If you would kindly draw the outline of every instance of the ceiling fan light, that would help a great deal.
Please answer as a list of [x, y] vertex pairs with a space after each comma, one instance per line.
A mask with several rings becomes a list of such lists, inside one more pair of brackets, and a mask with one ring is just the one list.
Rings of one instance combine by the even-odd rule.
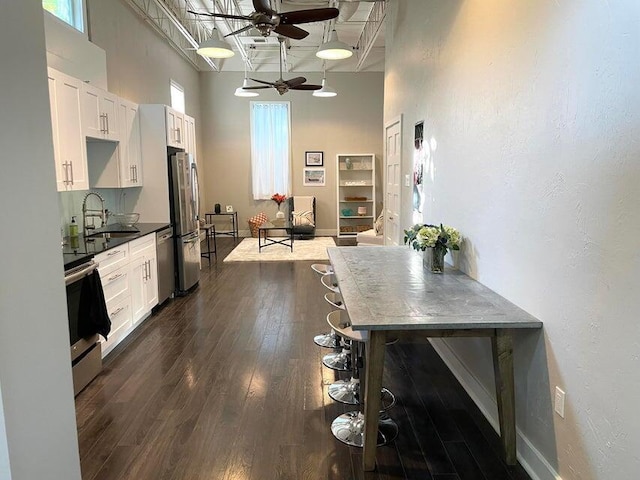
[[337, 33], [334, 28], [331, 34], [329, 42], [323, 43], [316, 53], [316, 56], [322, 59], [329, 60], [337, 60], [349, 58], [353, 55], [352, 49], [345, 43], [338, 40]]
[[210, 38], [201, 43], [196, 52], [202, 56], [212, 58], [229, 58], [235, 55], [235, 53], [227, 42], [220, 40], [216, 29], [214, 29]]
[[326, 81], [323, 77], [322, 84], [322, 88], [313, 92], [312, 95], [318, 97], [332, 97], [337, 96], [337, 92], [332, 88], [326, 85]]
[[237, 88], [235, 91], [234, 95], [240, 97], [254, 97], [259, 95], [258, 92], [251, 90], [246, 90], [245, 87], [249, 87], [247, 78], [245, 78], [242, 86]]

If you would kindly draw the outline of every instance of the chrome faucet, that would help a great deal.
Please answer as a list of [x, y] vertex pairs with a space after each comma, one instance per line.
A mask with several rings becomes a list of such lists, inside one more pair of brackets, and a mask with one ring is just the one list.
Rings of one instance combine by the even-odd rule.
[[[107, 212], [104, 206], [105, 201], [100, 194], [93, 192], [88, 192], [84, 198], [82, 206], [83, 220], [83, 232], [103, 227], [107, 224]], [[100, 202], [100, 209], [87, 209], [87, 201], [90, 196], [96, 196]], [[96, 227], [94, 218], [100, 218], [100, 226]], [[88, 223], [89, 218], [92, 222]]]

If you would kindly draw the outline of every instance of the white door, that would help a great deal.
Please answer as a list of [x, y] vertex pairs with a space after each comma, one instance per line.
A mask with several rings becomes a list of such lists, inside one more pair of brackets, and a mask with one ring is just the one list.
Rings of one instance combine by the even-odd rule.
[[401, 209], [401, 186], [402, 164], [402, 117], [400, 116], [385, 125], [385, 170], [384, 229], [385, 245], [396, 245], [401, 244], [403, 231], [400, 227]]

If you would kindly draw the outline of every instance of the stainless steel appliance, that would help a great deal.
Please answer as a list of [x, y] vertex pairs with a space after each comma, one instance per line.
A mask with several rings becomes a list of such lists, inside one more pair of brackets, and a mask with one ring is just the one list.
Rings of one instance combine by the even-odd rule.
[[159, 304], [161, 304], [169, 298], [175, 292], [175, 273], [174, 256], [173, 233], [173, 228], [169, 227], [156, 233], [157, 243], [157, 253], [158, 285]]
[[183, 152], [170, 150], [169, 160], [170, 182], [170, 200], [171, 220], [174, 231], [176, 268], [177, 276], [176, 291], [178, 295], [183, 295], [200, 281], [200, 250], [198, 214], [199, 210], [199, 192], [197, 167], [193, 155]]
[[101, 347], [97, 334], [87, 338], [82, 338], [79, 334], [79, 325], [83, 320], [79, 315], [83, 278], [94, 273], [99, 264], [91, 260], [65, 272], [65, 278], [69, 325], [74, 395], [78, 394], [102, 369]]

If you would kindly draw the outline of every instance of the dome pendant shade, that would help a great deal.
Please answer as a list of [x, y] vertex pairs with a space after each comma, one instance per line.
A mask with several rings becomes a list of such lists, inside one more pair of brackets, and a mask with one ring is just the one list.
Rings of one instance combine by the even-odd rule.
[[353, 55], [352, 49], [346, 44], [338, 40], [337, 33], [334, 28], [331, 34], [329, 42], [322, 44], [316, 53], [316, 56], [322, 59], [329, 60], [337, 60], [349, 58]]
[[322, 88], [313, 92], [312, 95], [318, 97], [333, 97], [337, 95], [337, 92], [332, 88], [328, 86], [326, 86], [326, 82], [325, 78], [323, 78], [322, 83]]
[[235, 91], [234, 95], [240, 97], [254, 97], [259, 95], [258, 92], [250, 90], [244, 90], [246, 89], [244, 88], [249, 86], [247, 77], [246, 79], [245, 77], [242, 87], [238, 87]]
[[220, 39], [217, 30], [213, 29], [211, 37], [200, 44], [199, 48], [197, 49], [197, 53], [202, 56], [212, 58], [229, 58], [235, 55], [235, 54], [230, 45], [226, 42]]

